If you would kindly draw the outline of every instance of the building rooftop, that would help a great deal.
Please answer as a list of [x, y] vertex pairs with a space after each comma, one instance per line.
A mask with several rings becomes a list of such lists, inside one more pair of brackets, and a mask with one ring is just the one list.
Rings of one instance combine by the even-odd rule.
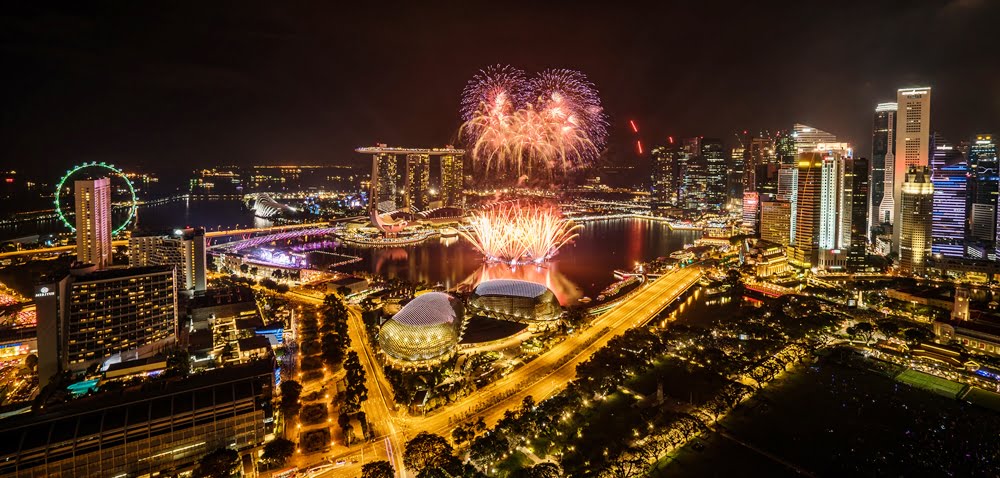
[[241, 351], [247, 351], [263, 349], [270, 349], [270, 342], [267, 337], [260, 335], [254, 335], [254, 336], [238, 340], [238, 349]]
[[332, 281], [332, 284], [339, 286], [347, 286], [361, 282], [367, 283], [368, 281], [362, 278], [352, 276], [348, 276]]
[[241, 317], [236, 319], [235, 324], [237, 330], [250, 330], [264, 327], [263, 321], [259, 315], [254, 315], [249, 317]]
[[458, 319], [453, 303], [456, 299], [445, 293], [439, 292], [430, 292], [418, 296], [409, 302], [397, 313], [390, 319], [404, 325], [415, 326], [429, 326], [455, 323]]
[[204, 294], [197, 295], [188, 302], [188, 309], [194, 309], [247, 302], [255, 302], [253, 290], [248, 287], [240, 286], [216, 288], [206, 290]]
[[185, 378], [159, 379], [146, 382], [137, 390], [99, 392], [92, 396], [69, 401], [59, 405], [47, 405], [41, 411], [13, 416], [0, 422], [0, 428], [7, 430], [65, 417], [110, 409], [131, 403], [160, 397], [166, 395], [215, 386], [245, 380], [251, 377], [267, 375], [269, 381], [273, 379], [273, 364], [268, 361], [256, 361], [245, 364], [235, 365], [210, 370]]
[[548, 291], [549, 289], [543, 285], [532, 282], [512, 279], [498, 279], [482, 282], [476, 287], [474, 293], [480, 296], [511, 296], [531, 298], [539, 297]]
[[152, 274], [170, 272], [174, 269], [174, 265], [152, 265], [150, 266], [114, 268], [96, 271], [75, 277], [74, 282], [78, 283], [83, 282], [91, 282], [131, 277]]
[[472, 344], [490, 342], [502, 339], [519, 333], [528, 327], [528, 324], [498, 319], [479, 315], [476, 315], [467, 320], [465, 332], [460, 342], [462, 344]]
[[161, 363], [165, 368], [166, 364], [166, 358], [161, 355], [154, 356], [138, 359], [114, 363], [108, 366], [107, 370], [104, 372], [113, 372], [136, 367], [141, 367]]

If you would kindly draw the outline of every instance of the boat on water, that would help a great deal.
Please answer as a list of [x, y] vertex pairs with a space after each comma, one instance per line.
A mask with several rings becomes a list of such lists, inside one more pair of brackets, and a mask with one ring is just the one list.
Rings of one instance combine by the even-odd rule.
[[448, 238], [452, 237], [456, 237], [459, 235], [457, 229], [450, 227], [445, 227], [440, 230], [441, 237]]
[[586, 303], [590, 303], [592, 300], [591, 298], [587, 296], [584, 296], [580, 298], [579, 297], [578, 302], [586, 304]]

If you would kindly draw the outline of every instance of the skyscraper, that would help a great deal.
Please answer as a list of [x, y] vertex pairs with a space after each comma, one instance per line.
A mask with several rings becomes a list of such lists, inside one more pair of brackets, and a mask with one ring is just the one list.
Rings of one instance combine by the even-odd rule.
[[[931, 146], [930, 125], [930, 111], [931, 89], [927, 87], [898, 89], [897, 95], [898, 112], [896, 116], [895, 151], [893, 162], [893, 203], [893, 212], [889, 222], [895, 225], [895, 218], [899, 216], [901, 209], [900, 192], [910, 167], [928, 167]], [[899, 254], [901, 228], [893, 227], [893, 247]], [[929, 183], [929, 172], [927, 178]]]
[[673, 138], [670, 138], [669, 144], [664, 146], [657, 146], [651, 150], [652, 169], [651, 178], [652, 189], [651, 194], [651, 207], [655, 215], [659, 214], [677, 204], [678, 185], [679, 149], [673, 144]]
[[791, 242], [790, 230], [792, 213], [790, 201], [763, 201], [760, 203], [761, 209], [760, 232], [760, 236], [762, 240], [782, 245], [787, 247]]
[[414, 213], [428, 209], [430, 201], [429, 195], [430, 189], [429, 179], [430, 177], [430, 156], [427, 154], [406, 154], [405, 207], [412, 213]]
[[[891, 194], [893, 159], [895, 147], [895, 135], [897, 103], [879, 103], [875, 110], [873, 129], [871, 169], [870, 183], [871, 193], [870, 205], [871, 209], [869, 229], [870, 230], [882, 223], [887, 222], [892, 210], [891, 197], [888, 204], [883, 205], [883, 198], [887, 190]], [[886, 187], [887, 183], [890, 187]]]
[[[745, 189], [744, 184], [744, 180], [746, 175], [745, 164], [745, 157], [746, 150], [742, 143], [730, 150], [728, 170], [728, 193], [731, 198], [741, 198], [745, 190], [750, 192], [750, 189]], [[743, 138], [738, 136], [741, 140]]]
[[74, 182], [77, 247], [77, 261], [96, 265], [98, 269], [102, 269], [112, 264], [112, 234], [111, 183], [109, 177], [92, 180], [78, 180]]
[[792, 260], [804, 266], [811, 267], [817, 264], [819, 245], [821, 186], [822, 182], [823, 154], [816, 152], [799, 153], [797, 195], [794, 243]]
[[899, 214], [894, 229], [899, 231], [899, 264], [901, 271], [912, 273], [924, 273], [926, 255], [931, 251], [932, 241], [933, 187], [930, 176], [930, 169], [926, 166], [911, 166], [903, 177], [904, 181], [901, 187]]
[[140, 267], [158, 265], [172, 265], [177, 267], [177, 282], [179, 290], [194, 291], [204, 291], [206, 287], [206, 253], [205, 232], [203, 228], [187, 228], [169, 232], [155, 233], [135, 233], [129, 239], [129, 267]]
[[807, 125], [796, 123], [793, 127], [792, 137], [794, 140], [796, 150], [796, 154], [815, 150], [818, 144], [823, 143], [836, 143], [837, 139], [835, 135], [827, 132]]
[[[858, 247], [862, 263], [867, 242], [864, 235], [855, 238], [855, 221], [858, 217], [865, 223], [857, 225], [862, 234], [867, 227], [867, 184], [868, 178], [867, 159], [854, 159], [849, 145], [845, 143], [820, 143], [815, 146], [816, 152], [822, 155], [822, 165], [820, 187], [819, 230], [819, 266], [826, 269], [842, 269], [847, 267], [848, 256], [842, 252], [848, 251], [854, 246]], [[856, 190], [864, 193], [864, 198], [855, 198]], [[855, 199], [860, 202], [861, 211], [855, 210]], [[858, 178], [856, 168], [864, 168], [863, 174]]]
[[700, 155], [705, 162], [707, 180], [706, 197], [706, 205], [710, 210], [719, 211], [723, 209], [727, 198], [727, 183], [725, 151], [721, 140], [714, 138], [701, 138]]
[[961, 152], [939, 134], [934, 134], [934, 150], [931, 160], [932, 167], [933, 203], [932, 232], [932, 253], [952, 257], [963, 257], [966, 237], [968, 230], [968, 166]]
[[756, 232], [758, 221], [759, 194], [758, 192], [743, 192], [742, 209], [742, 226]]
[[970, 238], [974, 240], [987, 251], [994, 251], [997, 229], [997, 208], [998, 186], [1000, 179], [998, 172], [998, 161], [996, 144], [991, 134], [977, 134], [970, 146], [968, 154], [968, 163], [970, 175], [969, 195], [971, 212], [970, 217]]
[[107, 270], [94, 272], [92, 267], [75, 269], [61, 278], [44, 282], [37, 287], [35, 294], [38, 316], [39, 384], [44, 385], [55, 373], [62, 371], [79, 372], [116, 354], [128, 352], [141, 358], [162, 352], [167, 345], [177, 339], [177, 299], [175, 291], [175, 267], [171, 265]]
[[396, 211], [400, 207], [398, 184], [398, 176], [397, 159], [395, 154], [384, 152], [380, 152], [373, 155], [370, 195], [369, 200], [370, 206], [379, 212], [389, 212]]
[[722, 144], [722, 140], [715, 138], [701, 138], [701, 155], [705, 160], [706, 173], [708, 176], [708, 189], [705, 200], [710, 210], [720, 211], [724, 208], [726, 201], [726, 151]]
[[464, 204], [464, 183], [463, 156], [459, 154], [446, 154], [441, 156], [441, 197], [443, 206], [450, 207], [462, 207]]
[[846, 192], [850, 221], [848, 228], [849, 234], [847, 266], [849, 273], [864, 270], [867, 265], [867, 249], [869, 234], [869, 222], [868, 218], [870, 211], [869, 201], [870, 193], [869, 161], [865, 158], [850, 158], [845, 168], [845, 184], [850, 184], [850, 191]]

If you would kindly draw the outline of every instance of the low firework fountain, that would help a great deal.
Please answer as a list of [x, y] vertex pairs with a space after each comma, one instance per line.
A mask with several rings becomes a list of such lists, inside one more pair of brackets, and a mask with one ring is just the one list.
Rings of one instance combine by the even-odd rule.
[[540, 264], [554, 257], [559, 249], [577, 237], [577, 231], [581, 226], [573, 224], [553, 208], [541, 206], [522, 206], [515, 204], [496, 207], [475, 213], [469, 221], [471, 229], [459, 232], [480, 251], [488, 262], [497, 262], [511, 265]]

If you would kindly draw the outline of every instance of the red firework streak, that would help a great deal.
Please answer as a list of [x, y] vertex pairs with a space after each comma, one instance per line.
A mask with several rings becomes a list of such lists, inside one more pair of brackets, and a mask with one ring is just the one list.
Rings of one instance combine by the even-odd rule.
[[[641, 139], [637, 138], [636, 141], [636, 147], [638, 155], [644, 154], [643, 145], [642, 147]], [[638, 135], [638, 129], [636, 124], [634, 120], [629, 120], [629, 123], [634, 134]]]

